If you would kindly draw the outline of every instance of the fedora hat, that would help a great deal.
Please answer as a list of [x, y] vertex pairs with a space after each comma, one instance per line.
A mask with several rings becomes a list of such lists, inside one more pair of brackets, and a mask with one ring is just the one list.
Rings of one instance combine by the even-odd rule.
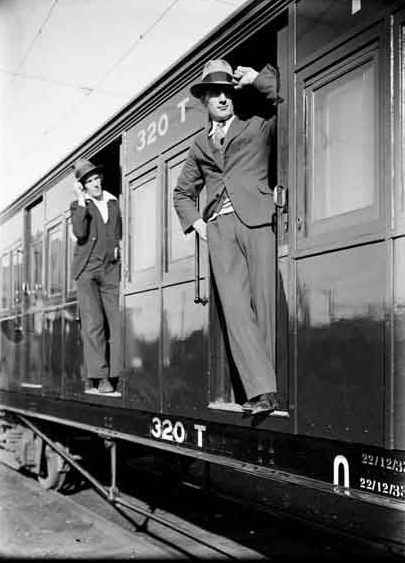
[[190, 91], [193, 96], [200, 98], [207, 88], [216, 85], [220, 85], [234, 88], [234, 85], [232, 81], [233, 77], [233, 70], [229, 63], [223, 59], [212, 59], [206, 63], [203, 69], [201, 81], [191, 86]]
[[75, 177], [77, 181], [83, 181], [86, 176], [94, 172], [98, 172], [102, 169], [102, 165], [95, 165], [86, 159], [78, 159], [73, 166], [74, 170]]

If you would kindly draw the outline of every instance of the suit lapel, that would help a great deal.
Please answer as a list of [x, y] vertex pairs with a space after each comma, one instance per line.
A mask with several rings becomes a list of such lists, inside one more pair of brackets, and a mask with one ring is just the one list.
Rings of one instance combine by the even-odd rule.
[[201, 148], [212, 157], [221, 170], [224, 167], [223, 156], [227, 148], [234, 138], [236, 138], [247, 126], [249, 122], [241, 120], [238, 116], [235, 116], [226, 134], [224, 142], [223, 151], [220, 151], [215, 148], [209, 136], [209, 133], [212, 127], [211, 122], [205, 128], [201, 144]]
[[216, 163], [221, 170], [223, 167], [223, 157], [220, 151], [215, 148], [209, 136], [209, 133], [212, 127], [211, 122], [209, 122], [204, 131], [203, 138], [202, 148]]
[[248, 125], [248, 121], [243, 121], [236, 115], [229, 128], [225, 137], [223, 150], [224, 154], [229, 145], [233, 139], [239, 135], [246, 127]]

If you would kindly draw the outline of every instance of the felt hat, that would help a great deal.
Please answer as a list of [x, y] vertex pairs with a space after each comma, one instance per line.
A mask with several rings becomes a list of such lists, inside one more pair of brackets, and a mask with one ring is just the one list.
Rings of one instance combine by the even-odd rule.
[[200, 98], [207, 89], [208, 88], [217, 85], [227, 86], [234, 89], [234, 85], [232, 81], [233, 77], [233, 70], [229, 63], [223, 59], [212, 59], [206, 63], [203, 69], [201, 81], [191, 86], [190, 91], [193, 96]]
[[102, 167], [101, 165], [95, 165], [88, 160], [81, 158], [76, 161], [73, 167], [76, 180], [80, 181], [80, 182], [84, 181], [85, 177], [92, 173], [101, 171]]

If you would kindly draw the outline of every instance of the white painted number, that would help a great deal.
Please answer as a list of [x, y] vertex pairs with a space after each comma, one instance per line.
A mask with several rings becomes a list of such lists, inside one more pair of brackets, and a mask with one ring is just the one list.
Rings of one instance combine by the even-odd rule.
[[163, 137], [167, 133], [169, 126], [169, 116], [165, 113], [160, 116], [157, 122], [155, 121], [150, 122], [145, 129], [141, 129], [138, 133], [138, 143], [136, 149], [138, 152], [143, 150], [147, 145], [151, 145], [157, 141], [158, 137]]
[[178, 443], [183, 443], [186, 438], [186, 432], [183, 424], [179, 421], [177, 421], [173, 424], [169, 419], [164, 419], [162, 422], [159, 417], [155, 417], [152, 419], [151, 430], [151, 435], [156, 438], [161, 439], [168, 441], [175, 441]]
[[146, 145], [146, 133], [144, 129], [143, 129], [139, 131], [138, 136], [138, 140], [139, 140], [138, 144], [136, 148], [137, 151], [141, 151]]
[[340, 485], [340, 466], [343, 470], [343, 486], [348, 489], [350, 485], [349, 470], [349, 464], [347, 459], [342, 455], [338, 455], [334, 457], [333, 466], [333, 483], [336, 487]]
[[169, 121], [168, 117], [166, 113], [164, 113], [160, 118], [158, 122], [158, 126], [157, 127], [159, 136], [164, 136], [167, 132], [169, 125]]

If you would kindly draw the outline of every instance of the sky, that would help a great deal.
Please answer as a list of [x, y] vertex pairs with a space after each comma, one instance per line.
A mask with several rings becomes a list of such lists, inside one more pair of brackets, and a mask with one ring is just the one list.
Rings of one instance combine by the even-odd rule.
[[246, 0], [0, 0], [0, 212], [29, 188], [131, 100], [151, 82], [243, 4]]

